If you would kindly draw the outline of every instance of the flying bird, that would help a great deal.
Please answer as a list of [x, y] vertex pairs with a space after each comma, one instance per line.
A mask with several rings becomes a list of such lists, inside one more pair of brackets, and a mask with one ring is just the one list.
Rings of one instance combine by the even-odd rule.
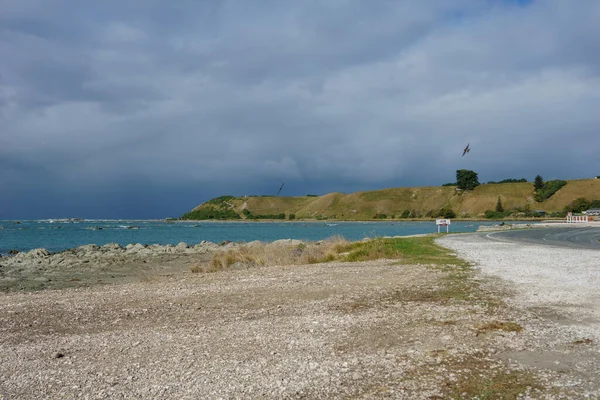
[[470, 152], [470, 148], [468, 143], [467, 145], [463, 151], [462, 157], [463, 155], [463, 158], [465, 154]]
[[281, 187], [280, 187], [278, 192], [277, 193], [278, 196], [281, 191], [285, 183], [282, 183]]

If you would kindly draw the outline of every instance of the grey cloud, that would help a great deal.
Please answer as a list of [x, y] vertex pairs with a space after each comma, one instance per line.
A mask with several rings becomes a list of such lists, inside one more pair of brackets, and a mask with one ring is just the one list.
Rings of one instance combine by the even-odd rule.
[[[162, 196], [166, 204], [151, 204], [148, 216], [182, 213], [181, 209], [220, 194], [260, 194], [285, 179], [287, 195], [329, 191], [353, 191], [405, 185], [435, 185], [454, 180], [455, 169], [468, 168], [478, 172], [482, 181], [545, 175], [567, 178], [588, 177], [590, 165], [597, 165], [598, 155], [580, 143], [597, 142], [594, 130], [600, 122], [599, 67], [600, 5], [590, 0], [565, 5], [562, 1], [507, 2], [437, 1], [369, 2], [354, 0], [328, 2], [232, 1], [136, 1], [128, 2], [6, 1], [0, 21], [0, 158], [10, 159], [12, 179], [0, 180], [2, 186], [12, 185], [14, 193], [32, 193], [18, 186], [27, 181], [35, 187], [36, 171], [43, 171], [44, 186], [55, 196], [47, 204], [63, 202], [61, 188], [80, 199], [101, 198], [115, 209], [131, 212], [138, 193], [155, 194], [165, 187], [175, 197], [198, 196], [184, 201]], [[469, 141], [474, 151], [461, 159], [461, 148]]]

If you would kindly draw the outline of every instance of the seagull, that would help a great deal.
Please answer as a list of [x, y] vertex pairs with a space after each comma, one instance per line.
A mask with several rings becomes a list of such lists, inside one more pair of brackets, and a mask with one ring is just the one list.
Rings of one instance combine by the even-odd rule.
[[281, 187], [280, 187], [278, 192], [277, 193], [278, 196], [281, 191], [285, 183], [282, 183]]
[[464, 157], [465, 154], [469, 152], [470, 152], [469, 144], [468, 143], [464, 150], [462, 156]]

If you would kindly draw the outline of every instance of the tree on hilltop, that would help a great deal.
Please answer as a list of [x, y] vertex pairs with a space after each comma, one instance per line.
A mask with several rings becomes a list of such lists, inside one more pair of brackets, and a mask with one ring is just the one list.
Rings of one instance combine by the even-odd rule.
[[462, 169], [456, 171], [457, 187], [464, 190], [471, 190], [480, 184], [478, 180], [478, 174], [470, 170]]
[[543, 178], [539, 175], [538, 174], [535, 178], [534, 183], [534, 188], [536, 191], [542, 189], [544, 186], [544, 182]]

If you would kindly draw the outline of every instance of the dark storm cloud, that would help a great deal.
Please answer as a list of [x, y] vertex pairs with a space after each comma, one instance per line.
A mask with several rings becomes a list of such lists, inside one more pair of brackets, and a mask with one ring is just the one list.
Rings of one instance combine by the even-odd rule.
[[[178, 214], [217, 194], [273, 194], [283, 180], [287, 195], [373, 189], [392, 186], [437, 185], [454, 180], [455, 169], [466, 168], [477, 171], [482, 181], [527, 177], [574, 178], [598, 175], [597, 127], [600, 122], [600, 6], [597, 1], [427, 1], [370, 2], [354, 0], [287, 2], [269, 0], [243, 1], [127, 1], [80, 2], [64, 0], [4, 0], [0, 17], [0, 175], [3, 215], [24, 217], [34, 207], [39, 217], [72, 210], [80, 216], [160, 217]], [[466, 157], [459, 157], [466, 142], [473, 149]]]

